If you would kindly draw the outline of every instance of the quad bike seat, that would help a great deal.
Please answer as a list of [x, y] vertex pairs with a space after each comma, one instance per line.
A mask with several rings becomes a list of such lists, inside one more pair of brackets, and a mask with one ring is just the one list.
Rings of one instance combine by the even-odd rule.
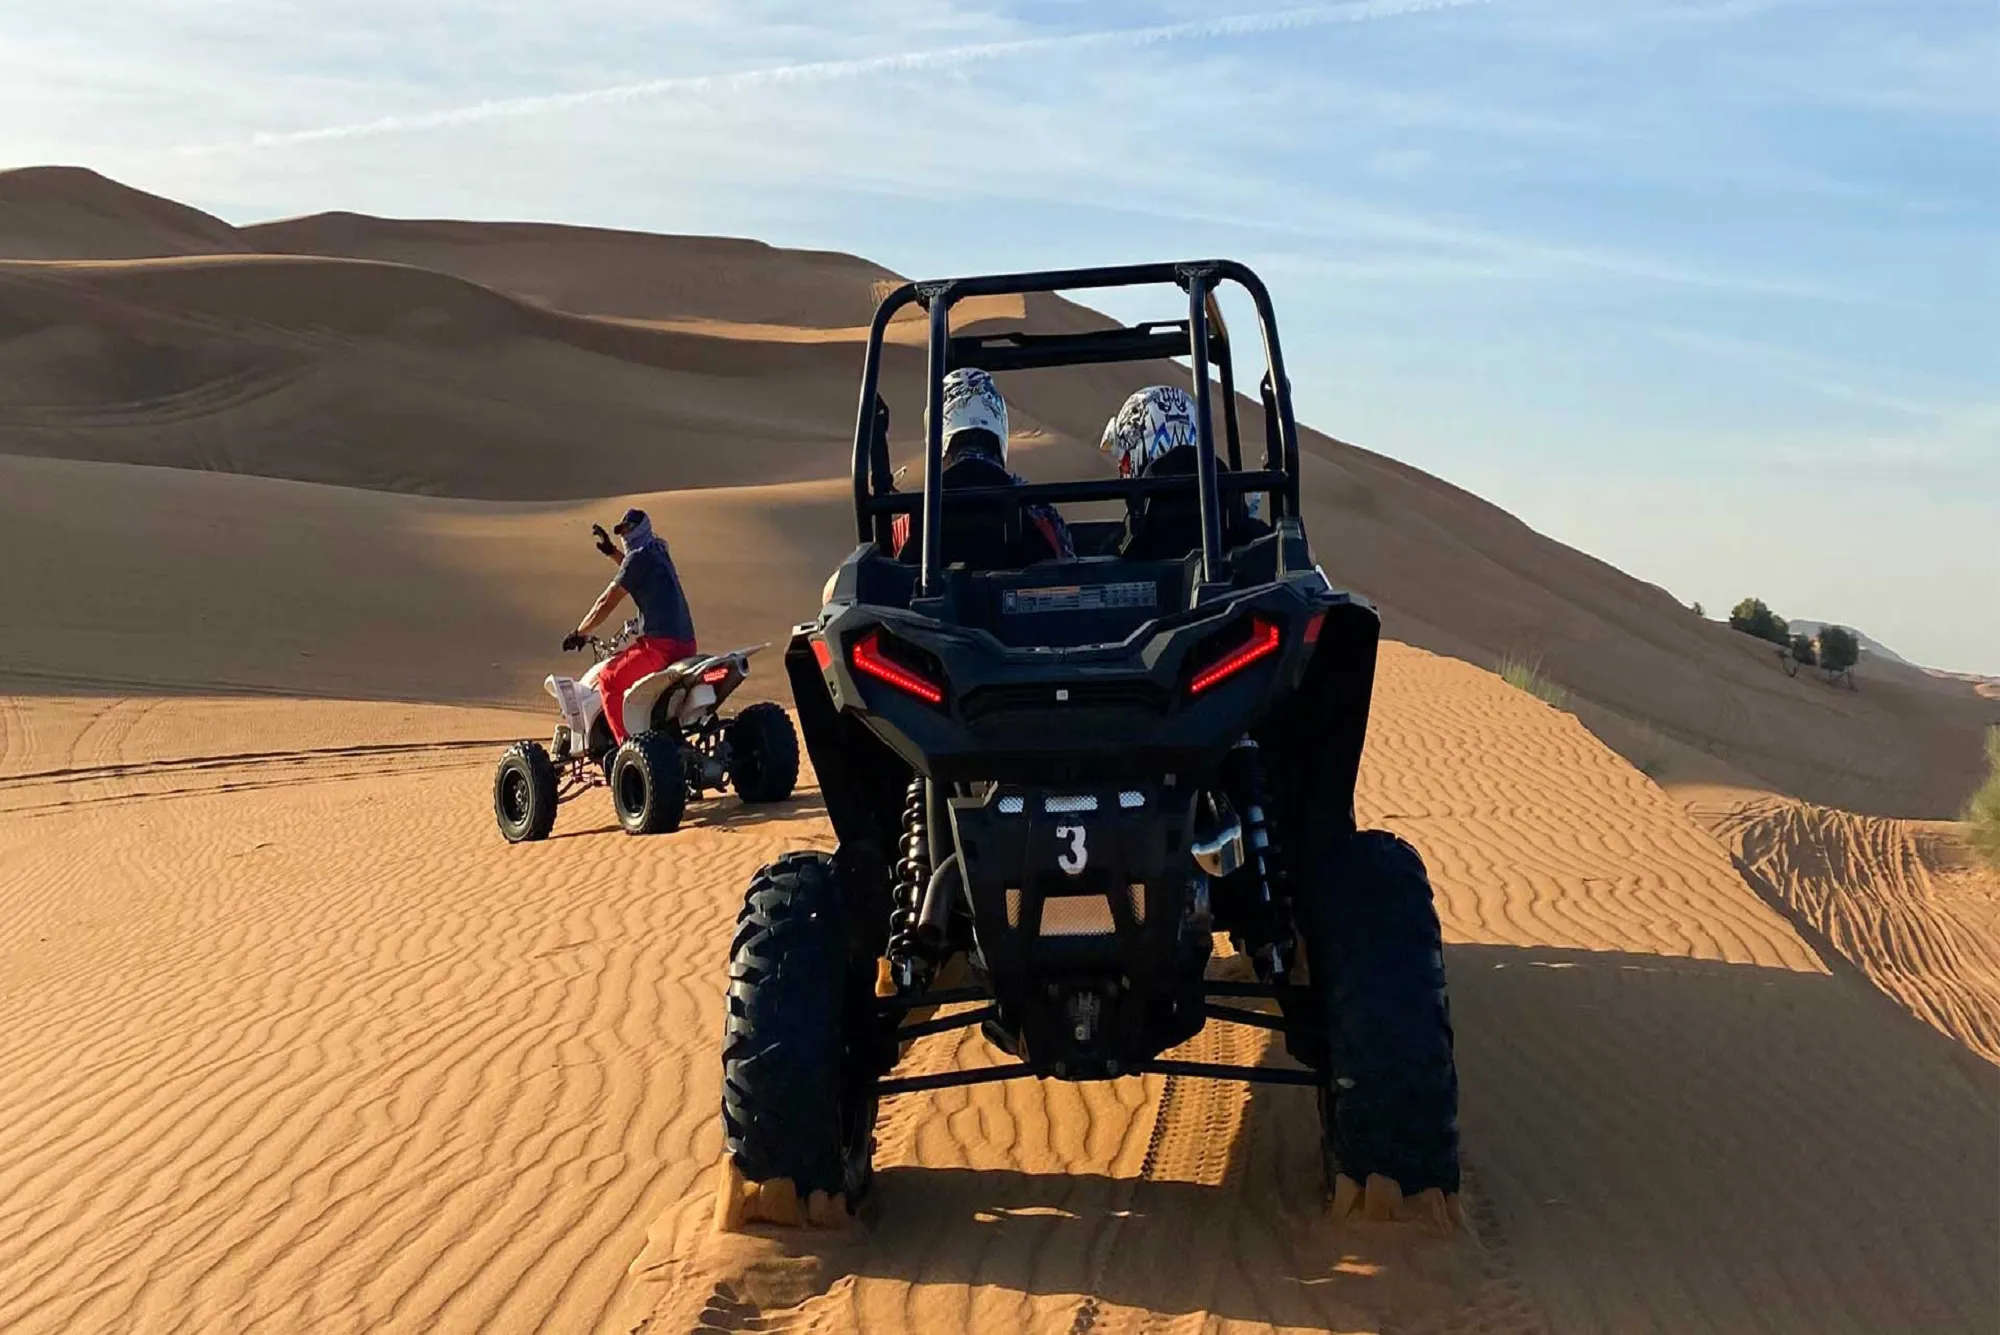
[[665, 686], [669, 689], [698, 674], [719, 661], [718, 656], [699, 653], [674, 661], [655, 674], [662, 678]]
[[649, 698], [659, 699], [679, 690], [720, 660], [716, 655], [696, 654], [675, 661], [634, 683], [630, 689], [635, 692], [644, 688]]

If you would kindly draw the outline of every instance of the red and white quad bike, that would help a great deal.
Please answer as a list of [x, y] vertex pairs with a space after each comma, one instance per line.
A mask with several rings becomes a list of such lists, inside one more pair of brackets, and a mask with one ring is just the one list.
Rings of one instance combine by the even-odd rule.
[[599, 685], [603, 664], [636, 637], [636, 622], [629, 622], [613, 641], [588, 640], [597, 662], [578, 679], [550, 674], [544, 686], [556, 700], [561, 717], [548, 748], [535, 741], [516, 742], [503, 755], [494, 779], [494, 811], [501, 833], [510, 842], [540, 840], [551, 832], [558, 806], [588, 789], [608, 785], [620, 825], [631, 834], [669, 833], [679, 827], [687, 802], [732, 788], [745, 803], [774, 803], [790, 797], [798, 777], [798, 742], [789, 714], [777, 703], [754, 703], [727, 720], [719, 714], [720, 705], [748, 675], [748, 659], [765, 645], [685, 658], [632, 684], [620, 704], [628, 740], [613, 744]]

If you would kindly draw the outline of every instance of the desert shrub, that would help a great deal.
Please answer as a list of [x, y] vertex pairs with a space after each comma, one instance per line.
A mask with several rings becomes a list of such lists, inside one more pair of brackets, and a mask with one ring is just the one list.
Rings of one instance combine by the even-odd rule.
[[1968, 826], [1968, 836], [1975, 849], [1996, 868], [2000, 868], [2000, 726], [1989, 730], [1986, 749], [1990, 765], [1989, 776], [1970, 801], [1963, 816]]
[[1820, 665], [1830, 672], [1840, 672], [1851, 668], [1858, 662], [1859, 648], [1857, 637], [1849, 630], [1838, 626], [1828, 625], [1823, 628], [1819, 636], [1819, 647]]
[[1794, 658], [1806, 666], [1814, 666], [1817, 660], [1814, 643], [1811, 637], [1803, 633], [1793, 634], [1790, 640], [1790, 648]]
[[1701, 602], [1698, 600], [1691, 604], [1690, 609], [1695, 616], [1706, 618], [1705, 610]]
[[1789, 642], [1789, 629], [1785, 619], [1777, 615], [1760, 599], [1747, 598], [1738, 603], [1729, 614], [1728, 623], [1732, 628], [1781, 646]]
[[1540, 671], [1540, 660], [1509, 655], [1502, 658], [1498, 666], [1498, 673], [1504, 681], [1558, 709], [1566, 708], [1568, 695], [1565, 689], [1547, 679]]

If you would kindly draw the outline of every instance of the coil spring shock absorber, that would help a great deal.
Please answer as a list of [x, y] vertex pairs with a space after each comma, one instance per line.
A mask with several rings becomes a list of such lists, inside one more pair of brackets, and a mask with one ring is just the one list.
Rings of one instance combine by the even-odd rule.
[[1257, 741], [1246, 736], [1233, 747], [1230, 758], [1235, 769], [1236, 791], [1241, 795], [1244, 832], [1251, 867], [1255, 876], [1268, 939], [1259, 962], [1272, 980], [1284, 981], [1293, 955], [1288, 907], [1281, 882], [1283, 864], [1275, 838], [1275, 830], [1265, 805], [1263, 764]]
[[913, 779], [906, 790], [898, 858], [896, 865], [887, 955], [898, 987], [905, 991], [917, 990], [928, 981], [930, 966], [917, 934], [922, 898], [930, 877], [926, 781], [920, 776]]

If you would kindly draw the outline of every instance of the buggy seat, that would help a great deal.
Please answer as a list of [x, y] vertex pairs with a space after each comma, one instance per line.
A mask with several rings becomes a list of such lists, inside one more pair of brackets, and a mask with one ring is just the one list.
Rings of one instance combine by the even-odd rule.
[[[1195, 488], [1139, 497], [1129, 503], [1124, 535], [1119, 544], [1119, 555], [1130, 561], [1180, 560], [1198, 549], [1201, 543], [1201, 509]], [[1268, 526], [1251, 517], [1241, 494], [1225, 498], [1222, 516], [1222, 536], [1224, 549], [1234, 548], [1271, 532]], [[1174, 447], [1152, 461], [1141, 475], [1148, 477], [1177, 476], [1194, 477], [1198, 463], [1198, 450], [1193, 444]], [[1229, 472], [1228, 465], [1218, 458], [1216, 465], [1218, 474]]]
[[[1004, 466], [986, 456], [973, 454], [948, 464], [941, 474], [943, 531], [941, 543], [943, 563], [985, 570], [1014, 569], [1061, 556], [1038, 526], [1025, 519], [1018, 503], [1006, 499], [953, 502], [949, 493], [954, 490], [1012, 487], [1016, 482]], [[917, 564], [922, 558], [922, 514], [912, 514], [908, 537], [897, 555], [906, 564]]]

